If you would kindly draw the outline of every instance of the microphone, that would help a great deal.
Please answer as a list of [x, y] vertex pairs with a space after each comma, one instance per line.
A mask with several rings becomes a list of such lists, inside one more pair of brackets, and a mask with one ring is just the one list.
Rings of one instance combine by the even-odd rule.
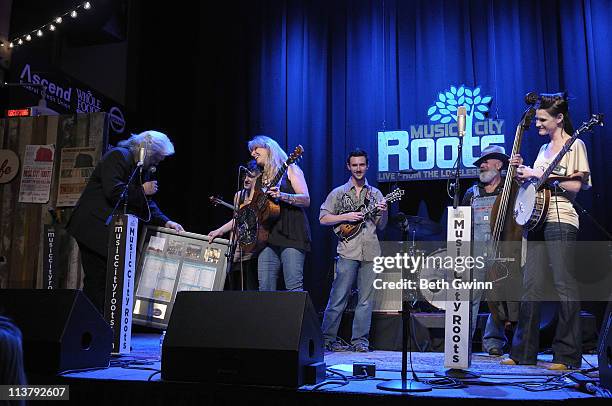
[[247, 168], [241, 165], [240, 164], [239, 169], [245, 171], [248, 176], [253, 178], [257, 176]]
[[458, 133], [459, 137], [463, 137], [465, 136], [466, 128], [466, 114], [467, 116], [466, 107], [464, 106], [460, 106], [457, 111], [457, 119]]
[[141, 144], [139, 150], [139, 156], [137, 165], [138, 167], [142, 167], [144, 165], [144, 161], [146, 157], [146, 146], [144, 142], [142, 143]]
[[532, 91], [526, 94], [524, 99], [526, 104], [529, 105], [534, 105], [540, 98], [538, 93]]
[[157, 176], [156, 171], [157, 173], [157, 169], [155, 166], [151, 166], [144, 172], [146, 172], [145, 179], [147, 181], [155, 181], [157, 180]]

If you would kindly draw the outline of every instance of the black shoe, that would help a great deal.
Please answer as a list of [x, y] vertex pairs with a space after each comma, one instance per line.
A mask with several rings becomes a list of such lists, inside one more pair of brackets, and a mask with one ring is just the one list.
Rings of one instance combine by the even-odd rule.
[[325, 347], [326, 351], [337, 352], [346, 352], [350, 350], [350, 346], [346, 345], [339, 341], [334, 341], [326, 344]]
[[489, 348], [488, 354], [492, 356], [501, 356], [504, 354], [502, 349], [498, 348], [491, 348], [490, 350]]
[[362, 352], [366, 353], [369, 352], [369, 346], [366, 344], [362, 342], [359, 342], [353, 345], [353, 351], [358, 352]]

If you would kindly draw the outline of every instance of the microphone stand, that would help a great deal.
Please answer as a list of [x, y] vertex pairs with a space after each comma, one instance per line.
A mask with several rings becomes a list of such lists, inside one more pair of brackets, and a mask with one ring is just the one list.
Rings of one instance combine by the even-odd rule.
[[460, 178], [460, 171], [462, 160], [462, 155], [463, 141], [464, 135], [460, 135], [459, 139], [457, 164], [455, 174], [454, 190], [453, 207], [455, 210], [459, 206], [460, 190], [460, 186], [459, 182]]
[[[401, 311], [402, 317], [402, 361], [401, 378], [383, 382], [377, 385], [377, 388], [382, 390], [406, 393], [413, 392], [424, 392], [432, 390], [432, 386], [419, 380], [412, 365], [412, 341], [410, 347], [410, 358], [412, 379], [407, 378], [408, 350], [408, 342], [411, 338], [411, 331], [410, 329], [412, 316], [409, 301], [413, 301], [409, 297], [408, 289], [402, 289], [402, 307]], [[414, 255], [416, 254], [414, 243], [409, 251]], [[402, 268], [402, 279], [405, 280], [404, 276], [405, 268]]]
[[[229, 241], [229, 248], [225, 255], [229, 263], [233, 265], [233, 261], [235, 252], [238, 244], [238, 220], [239, 204], [240, 198], [234, 199], [232, 219], [233, 219], [233, 223]], [[240, 182], [240, 178], [242, 167], [239, 167], [238, 171], [237, 182], [237, 191], [239, 197], [241, 192]], [[240, 267], [241, 290], [244, 290], [244, 283], [243, 278], [242, 263]], [[230, 270], [230, 272], [234, 272], [234, 270]]]
[[136, 167], [131, 174], [129, 179], [127, 183], [126, 183], [118, 200], [106, 221], [105, 224], [107, 227], [111, 221], [113, 216], [117, 210], [121, 202], [125, 203], [123, 209], [123, 214], [127, 214], [128, 200], [128, 191], [129, 187], [133, 180], [137, 172], [143, 173], [142, 172], [143, 165], [139, 163]]

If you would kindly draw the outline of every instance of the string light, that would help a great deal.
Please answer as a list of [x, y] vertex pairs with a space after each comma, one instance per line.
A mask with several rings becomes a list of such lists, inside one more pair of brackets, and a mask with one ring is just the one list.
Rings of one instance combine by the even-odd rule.
[[[29, 41], [33, 40], [33, 35], [40, 37], [44, 37], [44, 30], [47, 29], [52, 32], [56, 31], [57, 25], [62, 24], [65, 18], [69, 15], [72, 19], [76, 19], [79, 15], [78, 13], [79, 9], [86, 10], [92, 10], [92, 2], [86, 1], [71, 9], [54, 17], [51, 21], [27, 33], [23, 34], [18, 37], [15, 37], [9, 41], [9, 48], [24, 44], [24, 40]], [[3, 42], [1, 46], [5, 46]]]

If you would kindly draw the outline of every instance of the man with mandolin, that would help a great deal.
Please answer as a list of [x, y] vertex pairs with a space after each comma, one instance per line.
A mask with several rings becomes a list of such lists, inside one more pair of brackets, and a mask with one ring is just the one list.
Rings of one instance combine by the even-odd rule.
[[[369, 342], [368, 337], [370, 328], [373, 300], [375, 274], [373, 270], [374, 257], [382, 255], [376, 232], [383, 229], [387, 222], [387, 202], [380, 191], [369, 184], [366, 178], [368, 167], [368, 157], [365, 151], [357, 149], [350, 153], [347, 159], [347, 168], [352, 175], [347, 183], [334, 189], [327, 197], [321, 207], [319, 220], [322, 225], [336, 226], [337, 230], [348, 224], [350, 230], [345, 236], [340, 238], [337, 249], [338, 257], [335, 278], [333, 282], [328, 303], [324, 315], [322, 328], [326, 349], [332, 351], [346, 351], [352, 348], [355, 352], [369, 352]], [[358, 297], [352, 329], [351, 347], [343, 344], [336, 338], [342, 315], [346, 307], [353, 284], [357, 277]], [[359, 230], [353, 234], [354, 229]]]
[[588, 129], [597, 123], [587, 123], [575, 132], [570, 121], [566, 94], [542, 94], [536, 112], [536, 126], [539, 135], [550, 140], [540, 148], [533, 168], [523, 165], [523, 159], [517, 155], [510, 162], [518, 166], [517, 178], [523, 182], [521, 190], [528, 190], [531, 185], [536, 185], [535, 192], [544, 196], [535, 211], [540, 211], [541, 221], [522, 221], [527, 203], [519, 191], [514, 211], [515, 218], [529, 232], [526, 264], [524, 268], [523, 288], [518, 326], [509, 358], [502, 361], [504, 365], [536, 364], [539, 347], [540, 302], [548, 284], [552, 284], [559, 299], [558, 323], [552, 345], [554, 359], [547, 369], [556, 370], [580, 368], [582, 353], [580, 319], [580, 301], [578, 287], [573, 276], [574, 251], [579, 225], [578, 215], [571, 202], [579, 191], [591, 187], [590, 171], [585, 144], [577, 136], [582, 128]]

